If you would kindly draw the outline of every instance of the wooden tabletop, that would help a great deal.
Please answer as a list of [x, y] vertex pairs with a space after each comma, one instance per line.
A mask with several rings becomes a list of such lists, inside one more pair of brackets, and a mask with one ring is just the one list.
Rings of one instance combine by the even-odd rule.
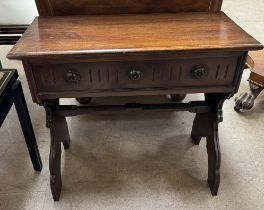
[[36, 18], [32, 24], [10, 52], [7, 58], [14, 59], [20, 59], [35, 56], [52, 56], [95, 54], [114, 54], [156, 52], [202, 51], [209, 50], [258, 50], [264, 48], [261, 44], [245, 32], [222, 12], [218, 13], [190, 13], [160, 14], [126, 15], [70, 16], [40, 17]]

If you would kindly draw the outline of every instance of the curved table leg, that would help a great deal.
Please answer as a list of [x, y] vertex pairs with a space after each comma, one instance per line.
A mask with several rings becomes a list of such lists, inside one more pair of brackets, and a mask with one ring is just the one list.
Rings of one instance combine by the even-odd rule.
[[254, 102], [255, 100], [262, 91], [264, 88], [256, 85], [250, 82], [249, 84], [250, 88], [250, 91], [248, 92], [241, 93], [239, 96], [235, 98], [235, 108], [234, 106], [235, 111], [240, 111], [242, 109], [249, 110], [254, 107]]
[[208, 162], [208, 182], [212, 195], [217, 195], [218, 190], [220, 182], [220, 174], [219, 169], [220, 171], [221, 155], [218, 134], [218, 125], [222, 120], [222, 106], [224, 101], [228, 96], [223, 94], [220, 98], [218, 95], [210, 94], [206, 94], [206, 102], [212, 107], [212, 111], [208, 113], [200, 113], [196, 114], [193, 125], [191, 134], [194, 144], [198, 145], [202, 137], [206, 137], [207, 146]]

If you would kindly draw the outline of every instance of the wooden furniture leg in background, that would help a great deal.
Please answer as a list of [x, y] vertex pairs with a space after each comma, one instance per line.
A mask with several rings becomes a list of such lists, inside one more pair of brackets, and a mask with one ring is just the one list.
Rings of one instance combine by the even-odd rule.
[[253, 84], [253, 83], [249, 81], [250, 92], [245, 92], [238, 94], [240, 95], [235, 98], [235, 108], [234, 106], [235, 111], [240, 111], [241, 109], [248, 110], [252, 109], [255, 103], [255, 99], [257, 98], [264, 88], [264, 87], [259, 85]]
[[50, 150], [49, 162], [50, 176], [50, 184], [53, 197], [54, 201], [58, 201], [60, 197], [62, 187], [61, 172], [61, 143], [63, 143], [65, 149], [68, 149], [70, 144], [70, 138], [67, 124], [66, 119], [64, 116], [60, 116], [56, 114], [55, 110], [58, 105], [59, 105], [58, 100], [53, 100], [46, 103], [45, 102], [45, 107], [47, 115], [47, 125], [50, 130], [51, 141]]
[[207, 145], [208, 161], [208, 182], [212, 195], [217, 195], [218, 190], [220, 182], [220, 171], [221, 155], [218, 134], [218, 123], [222, 121], [222, 106], [224, 102], [228, 95], [223, 95], [219, 98], [219, 94], [205, 94], [206, 103], [212, 107], [211, 112], [205, 113], [198, 113], [195, 118], [193, 124], [191, 136], [195, 145], [199, 144], [202, 137], [205, 137], [207, 142], [206, 147]]
[[235, 98], [235, 108], [234, 106], [235, 111], [239, 111], [242, 109], [248, 110], [252, 108], [253, 108], [255, 100], [262, 91], [264, 88], [264, 50], [260, 51], [254, 52], [250, 52], [248, 57], [247, 58], [247, 67], [252, 71], [248, 80], [249, 82], [250, 90], [251, 91], [242, 93]]

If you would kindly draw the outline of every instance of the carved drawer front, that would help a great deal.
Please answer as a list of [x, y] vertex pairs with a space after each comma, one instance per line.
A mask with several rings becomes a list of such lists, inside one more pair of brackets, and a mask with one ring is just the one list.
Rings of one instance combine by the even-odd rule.
[[173, 89], [181, 87], [191, 88], [213, 86], [232, 86], [236, 69], [238, 57], [230, 57], [197, 58], [189, 59], [150, 61], [104, 62], [98, 63], [92, 62], [51, 64], [33, 65], [34, 78], [36, 83], [38, 92], [79, 91], [77, 90], [85, 91], [125, 89], [136, 89], [163, 88]]

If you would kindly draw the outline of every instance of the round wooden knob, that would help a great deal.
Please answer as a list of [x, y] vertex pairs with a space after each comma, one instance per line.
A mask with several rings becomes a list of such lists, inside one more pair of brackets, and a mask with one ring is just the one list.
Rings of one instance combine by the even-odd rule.
[[129, 79], [135, 81], [141, 80], [143, 77], [143, 73], [139, 70], [137, 70], [133, 69], [129, 71]]
[[79, 73], [79, 72], [72, 70], [68, 70], [65, 75], [65, 78], [66, 82], [71, 83], [79, 83], [81, 79], [81, 77]]
[[207, 76], [208, 75], [208, 71], [206, 67], [202, 65], [198, 65], [198, 66], [193, 67], [191, 71], [191, 77], [194, 79], [201, 79]]

